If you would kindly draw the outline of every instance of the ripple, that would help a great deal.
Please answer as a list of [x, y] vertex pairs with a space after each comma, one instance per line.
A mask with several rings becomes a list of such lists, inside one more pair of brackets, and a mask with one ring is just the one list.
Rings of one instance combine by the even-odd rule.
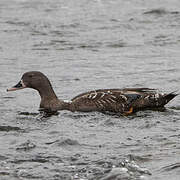
[[36, 156], [35, 156], [31, 158], [27, 158], [23, 157], [25, 158], [22, 157], [21, 159], [17, 159], [17, 157], [15, 160], [11, 161], [11, 163], [20, 164], [26, 162], [33, 162], [44, 163], [49, 162], [49, 159], [47, 157], [43, 157], [43, 156], [38, 155]]
[[174, 39], [173, 36], [169, 36], [159, 35], [157, 36], [155, 36], [153, 40], [147, 42], [147, 44], [150, 43], [148, 44], [152, 44], [156, 46], [161, 46], [170, 45], [177, 44], [178, 43], [177, 39]]
[[56, 140], [51, 142], [47, 142], [46, 144], [50, 145], [51, 144], [56, 144], [58, 146], [75, 146], [80, 145], [78, 141], [67, 138], [67, 139]]
[[33, 116], [36, 116], [40, 113], [28, 112], [24, 111], [26, 112], [18, 112], [18, 115]]
[[37, 51], [46, 51], [50, 49], [48, 48], [32, 48], [32, 50]]
[[1, 98], [5, 99], [14, 99], [16, 97], [8, 96], [5, 96]]
[[159, 9], [153, 9], [149, 11], [144, 12], [144, 14], [155, 14], [159, 15], [166, 14], [169, 12], [164, 9], [159, 8], [161, 9]]
[[180, 12], [178, 11], [169, 11], [165, 9], [161, 8], [157, 9], [153, 9], [145, 12], [142, 14], [150, 14], [159, 15], [172, 14], [179, 14]]
[[96, 112], [84, 113], [86, 112], [82, 113], [84, 112], [76, 112], [72, 113], [70, 112], [66, 113], [68, 112], [63, 112], [62, 116], [71, 118], [72, 119], [79, 119], [88, 117], [92, 117], [96, 116]]
[[20, 169], [16, 171], [17, 172], [13, 174], [17, 177], [23, 178], [24, 180], [24, 178], [29, 179], [43, 179], [43, 176], [41, 175], [36, 174], [32, 174], [28, 171], [30, 170]]
[[145, 121], [145, 123], [137, 128], [142, 129], [147, 129], [145, 128], [149, 129], [157, 126], [160, 122], [158, 121], [154, 122], [150, 121]]
[[135, 161], [132, 161], [127, 159], [125, 160], [121, 163], [121, 164], [129, 170], [133, 172], [138, 172], [142, 174], [146, 174], [151, 175], [151, 174], [148, 169], [140, 167], [141, 166], [137, 165]]
[[27, 22], [15, 21], [6, 21], [5, 23], [13, 25], [24, 26], [29, 26], [31, 24]]
[[161, 170], [164, 171], [170, 171], [175, 169], [180, 168], [180, 163], [175, 163], [170, 165], [169, 165], [162, 168]]
[[179, 111], [180, 110], [180, 106], [172, 106], [170, 107], [169, 108], [169, 109], [178, 110]]
[[43, 110], [45, 109], [39, 109], [39, 112], [25, 112], [27, 111], [23, 112], [18, 112], [18, 116], [19, 114], [20, 116], [16, 118], [18, 119], [25, 119], [30, 118], [30, 119], [34, 118], [38, 120], [43, 120], [51, 117], [52, 116], [56, 116], [60, 113], [58, 112], [48, 112]]
[[10, 126], [0, 126], [0, 131], [8, 131], [6, 132], [13, 131], [24, 131], [24, 130], [18, 127]]
[[1, 162], [9, 158], [1, 155], [0, 154], [0, 158]]
[[107, 175], [100, 180], [105, 180], [120, 179], [132, 179], [130, 173], [129, 175], [128, 170], [129, 169], [125, 168], [116, 167], [114, 168], [110, 171], [111, 172], [107, 174], [109, 175]]
[[116, 121], [115, 123], [114, 119], [109, 119], [105, 120], [102, 124], [105, 126], [112, 127], [110, 126], [115, 126], [116, 125]]
[[122, 41], [117, 41], [119, 42], [112, 42], [107, 44], [107, 47], [114, 48], [120, 48], [125, 47], [128, 45], [126, 43]]
[[133, 161], [131, 160], [141, 162], [145, 163], [143, 162], [148, 162], [152, 160], [152, 155], [151, 154], [145, 155], [140, 156], [132, 154], [130, 154], [128, 155], [130, 160]]
[[37, 31], [33, 30], [31, 33], [32, 36], [40, 36], [38, 35], [43, 36], [47, 36], [48, 34], [44, 32], [40, 31], [35, 30]]
[[35, 148], [37, 146], [29, 140], [26, 141], [26, 142], [19, 145], [16, 149], [18, 151], [28, 151]]

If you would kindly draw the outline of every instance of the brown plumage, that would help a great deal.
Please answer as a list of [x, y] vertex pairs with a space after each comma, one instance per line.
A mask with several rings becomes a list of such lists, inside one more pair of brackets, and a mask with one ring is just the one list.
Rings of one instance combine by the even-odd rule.
[[106, 111], [118, 113], [122, 114], [127, 115], [139, 110], [157, 108], [162, 107], [166, 104], [178, 94], [172, 93], [166, 94], [162, 93], [158, 93], [155, 89], [143, 88], [136, 88], [114, 89], [101, 89], [87, 92], [79, 95], [75, 97], [70, 101], [67, 102], [62, 100], [58, 99], [52, 87], [50, 82], [46, 76], [42, 73], [37, 71], [25, 72], [22, 77], [20, 82], [15, 86], [6, 91], [12, 91], [25, 88], [32, 88], [38, 91], [41, 97], [40, 108], [52, 112], [60, 110], [68, 110], [73, 112], [76, 111], [88, 112], [93, 111], [106, 112]]

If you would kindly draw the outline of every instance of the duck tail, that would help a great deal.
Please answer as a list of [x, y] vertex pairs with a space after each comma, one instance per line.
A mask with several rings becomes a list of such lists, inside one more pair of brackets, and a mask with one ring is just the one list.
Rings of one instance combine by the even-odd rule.
[[175, 97], [180, 94], [176, 93], [176, 91], [175, 91], [173, 92], [172, 92], [168, 94], [164, 95], [164, 99], [166, 100], [166, 104], [170, 101]]

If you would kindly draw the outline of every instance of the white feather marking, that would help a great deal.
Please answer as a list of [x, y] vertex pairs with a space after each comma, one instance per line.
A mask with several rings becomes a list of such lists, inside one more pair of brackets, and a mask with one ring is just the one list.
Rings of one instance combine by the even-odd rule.
[[102, 94], [100, 98], [104, 97], [106, 93], [104, 92], [102, 92]]
[[106, 101], [101, 99], [100, 101], [102, 104], [106, 104]]
[[159, 94], [157, 94], [159, 93], [155, 94], [155, 98], [158, 99], [159, 98]]
[[92, 96], [92, 94], [89, 94], [88, 97], [90, 100]]
[[116, 96], [112, 95], [110, 96], [116, 99]]
[[109, 90], [108, 89], [107, 93], [111, 94], [113, 93]]
[[22, 87], [26, 87], [26, 86], [21, 78], [21, 81]]
[[72, 101], [70, 100], [64, 100], [64, 102], [68, 103], [72, 103]]
[[88, 95], [89, 100], [90, 99], [92, 99], [96, 98], [97, 94], [97, 92], [95, 91], [91, 93]]
[[93, 97], [92, 95], [92, 99], [95, 99], [97, 95], [97, 92], [95, 90], [94, 95]]
[[106, 99], [107, 103], [111, 104], [112, 102], [111, 103], [110, 99]]
[[116, 101], [114, 99], [110, 98], [108, 99], [115, 103]]
[[144, 98], [146, 99], [150, 98], [149, 97], [149, 95]]
[[121, 97], [126, 101], [127, 101], [127, 97], [123, 95], [120, 95], [120, 97]]
[[103, 106], [103, 104], [99, 101], [97, 101], [95, 102], [96, 106], [104, 107]]
[[128, 91], [124, 92], [124, 94], [137, 94], [137, 92], [135, 91]]
[[97, 101], [100, 106], [103, 107], [104, 107], [102, 103], [99, 101]]

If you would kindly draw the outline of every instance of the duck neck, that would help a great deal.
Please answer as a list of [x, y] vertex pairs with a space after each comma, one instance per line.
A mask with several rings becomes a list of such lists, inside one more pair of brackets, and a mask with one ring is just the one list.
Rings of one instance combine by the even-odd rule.
[[41, 97], [41, 101], [45, 101], [54, 100], [58, 99], [52, 87], [49, 86], [44, 88], [39, 88], [38, 91]]
[[40, 95], [41, 99], [40, 108], [43, 109], [50, 111], [67, 110], [69, 109], [69, 103], [65, 102], [62, 100], [58, 99], [52, 87], [51, 86], [47, 86], [49, 87], [43, 88], [38, 89], [38, 91]]

